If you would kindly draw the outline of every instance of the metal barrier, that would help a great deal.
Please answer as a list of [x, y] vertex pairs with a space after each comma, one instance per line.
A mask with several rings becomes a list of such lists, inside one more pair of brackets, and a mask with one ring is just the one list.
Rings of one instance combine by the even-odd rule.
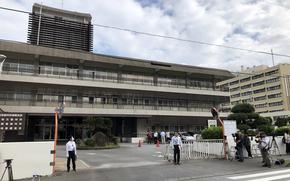
[[[215, 140], [208, 140], [188, 141], [183, 141], [183, 144], [180, 153], [180, 159], [182, 160], [197, 159], [206, 159], [223, 158], [223, 140], [221, 139], [217, 139]], [[169, 161], [173, 160], [173, 149], [172, 145], [166, 143], [164, 153], [164, 158], [169, 160]]]

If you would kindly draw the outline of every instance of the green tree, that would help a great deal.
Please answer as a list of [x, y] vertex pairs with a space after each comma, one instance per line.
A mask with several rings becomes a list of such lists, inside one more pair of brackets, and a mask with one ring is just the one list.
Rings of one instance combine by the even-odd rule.
[[101, 132], [105, 134], [106, 136], [111, 137], [112, 120], [110, 118], [98, 117], [88, 117], [83, 121], [86, 123], [88, 130], [89, 128], [89, 133], [90, 137], [98, 132]]
[[290, 119], [290, 118], [279, 118], [281, 117], [277, 118], [276, 122], [275, 123], [276, 126], [280, 127], [285, 126], [289, 123]]
[[247, 103], [241, 103], [243, 104], [238, 104], [234, 106], [231, 110], [232, 114], [231, 114], [226, 118], [229, 120], [236, 120], [238, 128], [245, 132], [248, 130], [246, 129], [256, 129], [262, 125], [271, 125], [271, 120], [268, 118], [261, 117], [258, 113], [255, 113], [255, 110], [253, 106]]
[[231, 110], [232, 113], [255, 113], [255, 111], [254, 107], [250, 104], [246, 103], [241, 103], [243, 104], [236, 104]]

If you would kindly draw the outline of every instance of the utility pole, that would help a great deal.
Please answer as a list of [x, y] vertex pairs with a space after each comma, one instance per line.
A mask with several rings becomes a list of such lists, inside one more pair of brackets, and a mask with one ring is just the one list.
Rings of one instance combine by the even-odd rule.
[[274, 61], [274, 59], [273, 50], [271, 49], [272, 62], [273, 66], [275, 66]]

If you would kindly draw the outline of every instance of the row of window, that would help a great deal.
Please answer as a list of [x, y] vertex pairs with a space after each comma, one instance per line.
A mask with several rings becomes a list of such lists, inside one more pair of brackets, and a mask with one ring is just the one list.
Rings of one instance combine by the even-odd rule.
[[265, 81], [265, 80], [260, 81], [258, 82], [254, 82], [256, 83], [244, 85], [240, 87], [237, 87], [230, 89], [231, 92], [240, 90], [241, 88], [241, 90], [246, 89], [253, 87], [260, 86], [260, 85], [264, 85], [266, 81], [267, 85], [268, 83], [272, 83], [280, 81], [280, 78], [278, 77], [270, 79], [269, 79]]
[[[266, 96], [267, 95], [263, 96], [255, 97], [254, 100], [255, 101], [267, 100], [266, 99], [268, 96], [268, 99], [278, 98], [282, 97], [282, 93], [276, 93], [278, 94], [273, 94]], [[252, 102], [252, 98], [248, 98], [250, 99], [245, 99], [241, 101], [243, 102]], [[235, 98], [240, 96], [240, 94], [234, 94], [236, 95], [232, 95], [231, 98]]]
[[257, 79], [265, 76], [269, 76], [279, 73], [279, 69], [276, 69], [265, 73], [257, 74], [259, 75], [254, 75], [250, 77], [244, 78], [240, 80], [237, 80], [233, 82], [230, 82], [230, 85], [234, 85], [239, 83], [239, 82], [241, 83], [246, 82], [248, 81]]
[[[148, 85], [154, 85], [154, 76], [150, 75], [137, 74], [123, 72], [119, 73], [108, 70], [101, 70], [97, 69], [91, 70], [89, 69], [93, 69], [89, 67], [85, 67], [81, 72], [77, 66], [49, 63], [41, 63], [38, 68], [38, 70], [35, 70], [34, 65], [30, 64], [24, 64], [9, 62], [5, 62], [3, 69], [3, 71], [12, 72], [24, 73], [31, 74], [35, 74], [37, 71], [39, 75], [43, 75], [47, 76], [67, 78], [77, 79], [81, 78], [87, 80], [99, 80], [106, 81], [115, 82], [119, 81], [123, 83], [141, 84]], [[156, 79], [156, 84], [160, 86], [167, 86], [195, 88], [203, 88], [213, 90], [215, 89], [212, 80], [202, 80], [188, 79], [188, 80], [175, 77], [167, 77], [160, 74]]]
[[[74, 96], [54, 95], [36, 94], [36, 102], [53, 102], [58, 103], [65, 102], [69, 104], [105, 104], [134, 105], [157, 106], [181, 107], [207, 108], [209, 109], [216, 104], [213, 102], [206, 101], [184, 100], [174, 99], [154, 98], [150, 98], [138, 97], [134, 98], [124, 97], [113, 97], [109, 96], [109, 97], [104, 96], [100, 97], [90, 96], [81, 96], [83, 97]], [[4, 100], [11, 101], [9, 100], [22, 101], [34, 101], [32, 94], [28, 93], [0, 93], [0, 100]]]
[[264, 103], [255, 105], [255, 108], [264, 108], [268, 106], [268, 104], [270, 108], [271, 107], [279, 106], [283, 105], [283, 101], [278, 101], [278, 102]]
[[247, 91], [240, 94], [241, 93], [231, 95], [231, 98], [236, 98], [242, 96], [246, 96], [254, 94], [263, 93], [261, 92], [266, 92], [266, 90], [268, 91], [272, 91], [276, 90], [281, 89], [281, 86], [279, 85], [275, 86], [269, 87], [266, 88], [268, 89], [264, 88], [252, 91]]

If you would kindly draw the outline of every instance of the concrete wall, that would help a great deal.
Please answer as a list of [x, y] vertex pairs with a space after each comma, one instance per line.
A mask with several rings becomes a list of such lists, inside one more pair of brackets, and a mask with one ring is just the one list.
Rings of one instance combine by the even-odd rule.
[[[50, 154], [50, 152], [53, 148], [54, 142], [13, 142], [9, 143], [0, 143], [0, 162], [3, 162], [4, 159], [13, 159], [12, 164], [13, 174], [13, 178], [16, 179], [31, 177], [35, 174], [42, 175], [51, 175], [53, 170], [49, 163], [53, 161], [53, 154]], [[1, 176], [4, 171], [6, 164], [0, 164], [0, 170]], [[8, 179], [7, 173], [4, 177], [4, 181]]]

